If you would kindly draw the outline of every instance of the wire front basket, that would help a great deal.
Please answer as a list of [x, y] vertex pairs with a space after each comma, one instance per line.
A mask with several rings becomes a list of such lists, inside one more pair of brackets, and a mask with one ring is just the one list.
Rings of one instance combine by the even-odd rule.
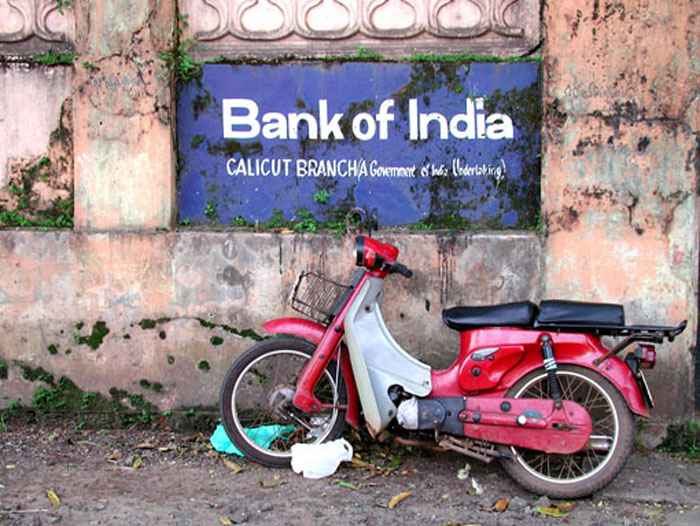
[[335, 313], [334, 311], [342, 295], [350, 288], [316, 273], [304, 271], [300, 274], [293, 292], [291, 305], [292, 309], [312, 319], [325, 326], [329, 324]]

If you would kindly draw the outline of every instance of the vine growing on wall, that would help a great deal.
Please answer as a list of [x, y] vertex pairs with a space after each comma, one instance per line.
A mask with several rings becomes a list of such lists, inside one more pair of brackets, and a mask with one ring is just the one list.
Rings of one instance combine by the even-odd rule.
[[189, 25], [188, 20], [188, 15], [179, 15], [178, 13], [173, 45], [170, 50], [160, 55], [160, 59], [164, 62], [166, 68], [173, 76], [175, 80], [186, 83], [194, 79], [200, 78], [202, 73], [202, 64], [194, 59], [192, 53], [195, 43], [193, 39], [183, 39], [184, 31]]

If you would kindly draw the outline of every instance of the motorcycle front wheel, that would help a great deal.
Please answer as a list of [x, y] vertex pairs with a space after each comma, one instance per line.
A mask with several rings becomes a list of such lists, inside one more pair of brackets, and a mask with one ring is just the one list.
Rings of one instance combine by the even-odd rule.
[[[553, 454], [511, 446], [502, 446], [501, 449], [513, 458], [501, 460], [504, 468], [517, 482], [535, 493], [556, 498], [577, 498], [589, 495], [599, 490], [611, 482], [623, 468], [632, 450], [635, 432], [634, 418], [621, 394], [608, 380], [596, 372], [582, 367], [563, 365], [556, 371], [561, 390], [562, 399], [575, 401], [586, 409], [591, 416], [592, 430], [588, 443], [582, 451], [566, 455]], [[551, 398], [547, 373], [544, 369], [538, 369], [520, 379], [507, 393], [508, 398]]]
[[339, 407], [347, 403], [347, 395], [337, 363], [333, 362], [324, 370], [314, 391], [315, 395], [325, 407], [319, 412], [309, 413], [298, 410], [292, 403], [298, 374], [311, 357], [315, 349], [314, 344], [306, 340], [292, 337], [281, 337], [260, 342], [245, 352], [232, 364], [225, 377], [220, 392], [220, 411], [225, 430], [234, 445], [247, 457], [263, 465], [274, 467], [289, 467], [291, 463], [291, 447], [298, 443], [320, 443], [340, 437], [345, 424], [345, 410]]

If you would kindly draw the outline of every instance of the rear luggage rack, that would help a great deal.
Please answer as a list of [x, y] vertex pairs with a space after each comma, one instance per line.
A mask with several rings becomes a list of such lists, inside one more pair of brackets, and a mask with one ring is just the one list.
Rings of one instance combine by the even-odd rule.
[[599, 365], [611, 356], [620, 352], [634, 342], [643, 342], [662, 343], [665, 338], [671, 342], [680, 334], [684, 331], [687, 325], [687, 320], [683, 320], [677, 327], [657, 326], [626, 326], [559, 324], [536, 324], [535, 328], [539, 330], [546, 330], [558, 332], [572, 332], [587, 333], [599, 335], [616, 336], [625, 336], [625, 338], [618, 343], [602, 356], [593, 361], [594, 365]]
[[586, 324], [564, 323], [546, 323], [536, 322], [534, 328], [540, 330], [548, 330], [558, 332], [579, 332], [609, 336], [626, 336], [634, 339], [634, 341], [648, 341], [660, 343], [666, 338], [671, 342], [677, 336], [684, 331], [687, 325], [687, 320], [685, 320], [675, 327], [636, 325], [635, 326], [617, 325]]

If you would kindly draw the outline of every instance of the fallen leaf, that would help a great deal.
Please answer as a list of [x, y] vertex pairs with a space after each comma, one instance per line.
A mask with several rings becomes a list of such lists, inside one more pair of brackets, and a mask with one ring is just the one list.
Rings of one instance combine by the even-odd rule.
[[148, 449], [154, 449], [156, 446], [150, 443], [146, 442], [133, 446], [131, 449], [133, 450]]
[[679, 480], [680, 484], [691, 486], [700, 484], [700, 480], [696, 479], [692, 479], [684, 477], [679, 478]]
[[494, 511], [498, 512], [502, 512], [506, 511], [508, 507], [510, 502], [508, 498], [504, 498], [495, 503], [493, 507]]
[[342, 480], [338, 480], [334, 482], [334, 486], [335, 485], [349, 489], [354, 490], [360, 489], [359, 488], [359, 487], [349, 482]]
[[76, 445], [81, 445], [98, 446], [98, 444], [97, 443], [86, 440], [80, 440], [75, 442]]
[[176, 449], [175, 446], [171, 445], [170, 446], [166, 446], [160, 447], [158, 449], [159, 452], [167, 452], [172, 451]]
[[659, 508], [654, 508], [656, 509], [649, 509], [645, 510], [645, 514], [649, 517], [655, 517], [662, 514], [663, 513], [663, 509]]
[[403, 492], [394, 496], [389, 502], [387, 506], [387, 508], [392, 509], [395, 507], [402, 501], [411, 495], [411, 492]]
[[556, 518], [563, 518], [567, 516], [567, 514], [559, 509], [554, 507], [548, 507], [538, 506], [533, 509], [543, 515]]
[[12, 464], [7, 464], [6, 467], [7, 470], [12, 470], [16, 468], [16, 465]]
[[109, 461], [115, 461], [121, 459], [122, 455], [122, 454], [119, 450], [115, 451], [111, 454], [106, 457], [106, 460]]
[[385, 430], [377, 437], [377, 441], [381, 443], [387, 442], [387, 441], [393, 437], [392, 433], [386, 430]]
[[46, 493], [47, 493], [47, 497], [51, 504], [53, 508], [57, 508], [61, 506], [61, 502], [58, 496], [54, 491], [49, 489]]
[[262, 487], [267, 488], [271, 488], [279, 486], [282, 483], [280, 479], [280, 475], [274, 475], [273, 479], [269, 480], [260, 480], [260, 483]]
[[470, 464], [466, 463], [464, 467], [464, 468], [459, 469], [457, 473], [457, 478], [460, 480], [465, 480], [470, 477], [469, 476], [471, 468]]
[[220, 523], [225, 526], [229, 526], [233, 525], [233, 522], [227, 517], [223, 516], [219, 518]]
[[563, 512], [569, 512], [575, 508], [576, 506], [576, 502], [569, 501], [565, 502], [555, 503], [552, 505]]
[[234, 474], [236, 474], [243, 470], [243, 467], [236, 463], [225, 458], [223, 460], [224, 465], [233, 471]]
[[358, 458], [354, 457], [349, 464], [353, 467], [362, 468], [368, 468], [374, 470], [375, 470], [375, 466], [372, 464], [364, 461]]
[[143, 460], [138, 456], [137, 455], [134, 459], [131, 467], [135, 468], [133, 469], [138, 469], [142, 467], [144, 464]]

